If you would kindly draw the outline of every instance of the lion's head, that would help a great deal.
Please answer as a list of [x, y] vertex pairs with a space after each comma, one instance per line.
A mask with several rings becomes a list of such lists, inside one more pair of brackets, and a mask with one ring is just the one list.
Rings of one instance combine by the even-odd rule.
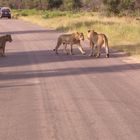
[[81, 32], [76, 32], [75, 34], [75, 38], [78, 40], [80, 40], [84, 41], [84, 34]]
[[91, 36], [93, 36], [97, 35], [97, 31], [96, 33], [92, 28], [92, 30], [88, 30], [87, 37], [90, 41]]

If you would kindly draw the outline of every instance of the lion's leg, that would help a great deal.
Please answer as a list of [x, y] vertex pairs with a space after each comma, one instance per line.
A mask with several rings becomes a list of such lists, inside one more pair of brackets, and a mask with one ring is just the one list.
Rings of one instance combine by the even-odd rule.
[[73, 44], [70, 44], [70, 54], [73, 55]]
[[97, 49], [97, 45], [94, 45], [93, 48], [93, 52], [94, 52], [93, 56], [95, 56], [96, 58], [98, 50]]
[[109, 49], [106, 45], [105, 51], [106, 49], [106, 58], [109, 58]]
[[108, 40], [106, 36], [104, 34], [104, 42], [105, 46], [106, 58], [109, 58], [109, 51]]
[[93, 56], [93, 52], [94, 48], [92, 45], [91, 50], [89, 56]]
[[2, 49], [2, 56], [6, 56], [5, 53], [5, 45]]
[[62, 43], [58, 40], [57, 44], [55, 48], [55, 49], [52, 50], [55, 51], [56, 54], [58, 54], [57, 49], [58, 51], [58, 49]]
[[99, 46], [97, 46], [97, 55], [96, 56], [97, 58], [100, 57], [100, 53], [101, 47]]
[[78, 48], [83, 55], [85, 54], [85, 51], [83, 49], [81, 43], [80, 45], [79, 43]]
[[90, 40], [90, 46], [91, 50], [89, 56], [93, 56], [94, 46], [94, 45]]
[[0, 48], [0, 56], [2, 56], [2, 48]]
[[63, 44], [64, 48], [63, 52], [64, 50], [64, 54], [65, 52], [68, 56], [69, 52], [68, 54], [66, 47], [67, 49], [67, 44]]
[[105, 46], [106, 58], [109, 58], [109, 47], [107, 46]]

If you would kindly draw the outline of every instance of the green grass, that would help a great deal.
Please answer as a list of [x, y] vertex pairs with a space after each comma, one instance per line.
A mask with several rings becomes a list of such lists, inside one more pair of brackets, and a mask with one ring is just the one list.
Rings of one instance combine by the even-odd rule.
[[54, 29], [66, 32], [73, 32], [78, 31], [83, 32], [86, 36], [88, 28], [89, 29], [93, 29], [98, 32], [100, 33], [104, 33], [108, 36], [110, 47], [114, 47], [116, 49], [127, 52], [132, 55], [140, 55], [140, 20], [136, 20], [136, 18], [134, 17], [109, 17], [101, 16], [97, 13], [91, 12], [73, 12], [67, 11], [69, 12], [63, 11], [65, 12], [59, 11], [44, 11], [28, 10], [24, 10], [22, 11], [18, 11], [20, 12], [22, 16], [21, 18], [28, 21], [38, 24], [44, 27], [50, 28], [54, 28]]
[[21, 10], [12, 10], [13, 14], [18, 14], [20, 16], [28, 16], [35, 15], [39, 15], [43, 12], [41, 10], [39, 11], [35, 9], [29, 10], [31, 9], [25, 9]]

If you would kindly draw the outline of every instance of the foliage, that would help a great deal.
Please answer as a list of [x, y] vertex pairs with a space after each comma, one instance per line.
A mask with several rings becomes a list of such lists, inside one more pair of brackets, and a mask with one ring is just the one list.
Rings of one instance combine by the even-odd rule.
[[48, 8], [55, 8], [60, 7], [61, 4], [62, 6], [63, 1], [61, 0], [48, 0]]
[[80, 3], [81, 5], [81, 0], [0, 0], [0, 5], [5, 6], [10, 6], [11, 8], [20, 9], [28, 8], [30, 9], [34, 8], [41, 9], [47, 9], [58, 8], [62, 5], [66, 5], [64, 6], [67, 10], [67, 8], [70, 9], [77, 8], [81, 6]]
[[[113, 47], [120, 50], [123, 50], [131, 54], [140, 54], [140, 42], [139, 38], [140, 34], [140, 27], [139, 25], [140, 21], [135, 18], [131, 17], [105, 17], [101, 16], [97, 13], [93, 12], [74, 12], [76, 13], [70, 12], [64, 12], [60, 11], [61, 16], [53, 16], [53, 18], [42, 18], [42, 13], [45, 13], [42, 11], [40, 17], [39, 15], [35, 16], [23, 17], [25, 21], [25, 19], [32, 22], [48, 28], [53, 28], [57, 30], [68, 32], [72, 32], [79, 31], [84, 33], [85, 35], [85, 41], [88, 28], [89, 29], [93, 29], [98, 32], [101, 33], [105, 33], [109, 39], [109, 43], [110, 47]], [[51, 15], [51, 12], [53, 13], [52, 15], [54, 15], [55, 11], [50, 11], [49, 10], [49, 15]], [[56, 11], [56, 13], [59, 13], [59, 11]]]
[[[95, 10], [93, 11], [103, 11], [104, 14], [106, 10], [108, 12], [108, 16], [111, 13], [122, 15], [125, 13], [130, 13], [131, 10], [133, 12], [131, 12], [132, 14], [135, 10], [135, 6], [136, 7], [140, 9], [140, 1], [138, 0], [0, 0], [0, 6], [8, 6], [13, 9], [30, 9], [51, 10], [55, 9], [64, 11], [76, 11], [80, 10], [89, 11]], [[27, 13], [23, 13], [23, 15], [28, 15]], [[105, 8], [102, 8], [103, 3]], [[125, 12], [125, 11], [129, 11], [130, 12]]]
[[117, 13], [119, 13], [119, 11], [118, 7], [120, 3], [120, 0], [103, 0], [103, 3], [107, 6], [107, 10], [110, 12]]
[[79, 0], [65, 0], [63, 1], [64, 7], [64, 8], [69, 10], [76, 9], [80, 7], [81, 7], [81, 1]]
[[31, 9], [26, 10], [28, 9], [23, 9], [21, 10], [13, 10], [13, 13], [15, 13], [19, 15], [19, 16], [23, 16], [36, 15], [41, 14], [42, 11], [34, 9], [30, 10]]
[[44, 15], [41, 17], [46, 18], [52, 18], [57, 17], [66, 16], [67, 12], [57, 11], [49, 11], [47, 10], [42, 13]]
[[126, 10], [134, 10], [135, 3], [134, 0], [103, 0], [103, 2], [106, 7], [107, 11], [117, 14], [118, 14], [123, 11]]

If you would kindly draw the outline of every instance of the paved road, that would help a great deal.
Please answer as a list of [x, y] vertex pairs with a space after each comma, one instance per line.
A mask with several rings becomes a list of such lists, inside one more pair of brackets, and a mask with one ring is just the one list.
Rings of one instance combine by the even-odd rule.
[[[75, 55], [71, 56], [65, 55], [60, 51], [59, 55], [55, 55], [52, 51], [56, 43], [56, 38], [58, 37], [59, 33], [52, 30], [48, 30], [32, 24], [18, 20], [0, 20], [0, 35], [7, 33], [11, 33], [14, 41], [11, 43], [7, 43], [6, 50], [7, 57], [4, 58], [0, 57], [0, 140], [139, 140], [140, 138], [140, 64], [135, 63], [131, 64], [131, 61], [127, 63], [128, 58], [124, 54], [112, 52], [109, 59], [104, 58], [104, 54], [100, 59], [90, 58], [86, 55], [82, 56], [79, 51], [75, 48]], [[89, 51], [86, 45], [84, 43], [84, 48]]]

